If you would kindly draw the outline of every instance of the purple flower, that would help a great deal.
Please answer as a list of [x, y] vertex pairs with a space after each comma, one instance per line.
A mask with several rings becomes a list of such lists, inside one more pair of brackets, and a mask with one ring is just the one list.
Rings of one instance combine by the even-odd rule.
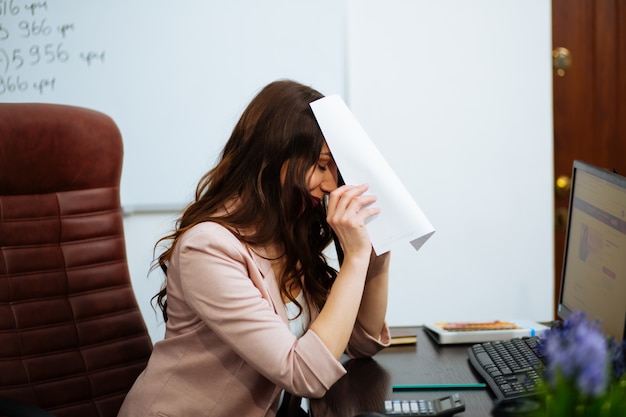
[[597, 322], [589, 322], [583, 313], [575, 313], [560, 326], [552, 328], [545, 332], [541, 339], [540, 345], [546, 360], [546, 380], [554, 388], [561, 377], [573, 384], [581, 394], [591, 397], [595, 397], [601, 394], [606, 390], [608, 383], [608, 363], [609, 357], [607, 339], [600, 330]]

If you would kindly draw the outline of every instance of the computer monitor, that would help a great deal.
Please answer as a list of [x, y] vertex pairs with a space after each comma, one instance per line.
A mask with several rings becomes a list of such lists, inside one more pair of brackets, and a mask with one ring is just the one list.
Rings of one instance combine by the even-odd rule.
[[622, 341], [626, 332], [626, 178], [607, 170], [579, 161], [574, 161], [572, 175], [569, 208], [559, 300], [557, 315], [565, 321], [575, 310], [585, 312], [590, 319], [599, 320], [603, 331], [617, 340]]

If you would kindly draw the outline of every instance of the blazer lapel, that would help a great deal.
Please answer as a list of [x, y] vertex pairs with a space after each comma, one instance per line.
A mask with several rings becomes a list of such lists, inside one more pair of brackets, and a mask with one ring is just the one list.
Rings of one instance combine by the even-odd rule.
[[285, 304], [283, 303], [279, 288], [277, 277], [275, 275], [270, 262], [267, 258], [266, 252], [264, 248], [258, 248], [253, 250], [248, 246], [248, 250], [264, 280], [265, 288], [269, 296], [275, 312], [279, 315], [286, 324], [288, 324], [288, 318], [286, 312]]

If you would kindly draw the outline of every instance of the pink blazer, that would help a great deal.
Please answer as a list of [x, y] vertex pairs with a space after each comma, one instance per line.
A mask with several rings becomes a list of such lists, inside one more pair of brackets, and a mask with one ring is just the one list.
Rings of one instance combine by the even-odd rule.
[[[313, 331], [308, 331], [298, 340], [289, 330], [286, 313], [270, 263], [244, 245], [228, 230], [217, 224], [208, 222], [197, 225], [185, 233], [178, 243], [168, 268], [167, 288], [168, 294], [168, 320], [164, 339], [155, 344], [149, 363], [128, 394], [119, 413], [119, 417], [164, 416], [274, 416], [277, 410], [279, 394], [283, 388], [296, 395], [311, 398], [321, 397], [345, 373], [345, 369], [333, 356]], [[346, 353], [352, 357], [369, 357], [389, 344], [389, 331], [386, 325], [381, 335], [370, 336], [356, 324]], [[317, 309], [310, 305], [312, 321], [318, 315]]]

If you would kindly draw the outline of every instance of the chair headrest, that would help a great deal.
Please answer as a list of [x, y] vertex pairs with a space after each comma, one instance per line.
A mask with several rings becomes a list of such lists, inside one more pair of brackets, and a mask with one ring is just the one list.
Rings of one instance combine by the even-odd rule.
[[84, 108], [66, 105], [39, 103], [0, 103], [0, 195], [12, 195], [41, 194], [90, 188], [118, 186], [121, 178], [123, 151], [121, 134], [115, 122], [108, 116], [102, 113]]

